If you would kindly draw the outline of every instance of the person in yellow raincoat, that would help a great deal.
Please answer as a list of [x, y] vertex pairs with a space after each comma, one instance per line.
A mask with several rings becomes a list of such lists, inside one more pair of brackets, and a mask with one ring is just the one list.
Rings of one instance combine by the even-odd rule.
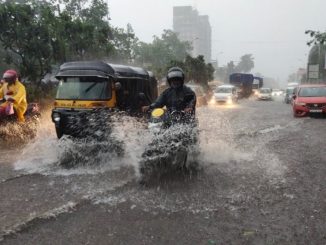
[[25, 120], [24, 115], [27, 109], [26, 91], [24, 85], [18, 80], [18, 76], [16, 71], [12, 70], [8, 70], [4, 73], [3, 78], [4, 83], [1, 87], [0, 85], [0, 99], [4, 99], [7, 101], [1, 104], [0, 105], [0, 117], [3, 117], [7, 115], [6, 113], [6, 109], [9, 104], [12, 103], [17, 116], [19, 122], [24, 122]]

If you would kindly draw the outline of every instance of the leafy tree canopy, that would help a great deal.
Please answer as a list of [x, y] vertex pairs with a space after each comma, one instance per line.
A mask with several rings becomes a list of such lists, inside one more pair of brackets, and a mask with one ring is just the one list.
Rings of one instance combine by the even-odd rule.
[[183, 61], [191, 50], [191, 46], [188, 42], [184, 42], [180, 41], [176, 33], [170, 30], [166, 30], [165, 29], [161, 37], [154, 36], [154, 39], [152, 43], [148, 43], [140, 42], [135, 49], [135, 53], [136, 63], [143, 65], [148, 65], [159, 77], [164, 75], [166, 65], [172, 60], [178, 60]]
[[109, 55], [114, 48], [110, 41], [112, 38], [111, 28], [108, 22], [108, 15], [107, 4], [102, 0], [93, 0], [89, 5], [84, 5], [84, 1], [75, 0], [71, 1], [65, 0], [59, 5], [53, 2], [33, 0], [29, 0], [18, 3], [11, 1], [0, 1], [0, 41], [5, 52], [5, 58], [8, 63], [13, 64], [18, 68], [22, 76], [26, 77], [32, 81], [39, 81], [46, 73], [50, 72], [53, 64], [60, 63], [69, 60], [76, 60], [94, 58], [100, 58]]
[[212, 64], [208, 63], [208, 64], [205, 63], [204, 56], [200, 55], [195, 58], [194, 58], [189, 55], [187, 55], [185, 61], [172, 60], [168, 65], [165, 70], [166, 73], [167, 71], [170, 67], [177, 66], [183, 69], [185, 73], [186, 81], [192, 81], [197, 84], [199, 84], [204, 87], [208, 87], [208, 82], [213, 80], [214, 78], [214, 73], [215, 69], [213, 68]]
[[316, 45], [317, 44], [326, 44], [326, 32], [315, 31], [311, 30], [307, 30], [305, 33], [309, 35], [310, 35], [311, 39], [311, 40], [306, 43], [310, 46], [314, 44]]
[[236, 67], [236, 70], [239, 72], [250, 72], [254, 67], [254, 59], [252, 55], [253, 54], [246, 54], [242, 56], [241, 56], [240, 60]]

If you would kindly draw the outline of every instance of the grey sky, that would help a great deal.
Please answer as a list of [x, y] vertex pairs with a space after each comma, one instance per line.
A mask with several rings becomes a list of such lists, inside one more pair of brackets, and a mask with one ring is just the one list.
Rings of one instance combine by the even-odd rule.
[[196, 0], [108, 0], [111, 22], [114, 26], [125, 27], [127, 23], [131, 23], [137, 36], [143, 41], [148, 42], [152, 41], [153, 35], [160, 35], [163, 29], [172, 29], [173, 15], [173, 6], [191, 5], [196, 7], [201, 15], [209, 15], [212, 28], [212, 55], [213, 59], [218, 58], [219, 65], [224, 65], [231, 60], [237, 61], [241, 55], [248, 53], [254, 54], [255, 60], [255, 67], [254, 72], [259, 72], [266, 76], [270, 76], [278, 79], [283, 83], [287, 78], [289, 74], [306, 65], [307, 54], [309, 50], [305, 43], [310, 38], [303, 33], [307, 29], [326, 31], [326, 0]]

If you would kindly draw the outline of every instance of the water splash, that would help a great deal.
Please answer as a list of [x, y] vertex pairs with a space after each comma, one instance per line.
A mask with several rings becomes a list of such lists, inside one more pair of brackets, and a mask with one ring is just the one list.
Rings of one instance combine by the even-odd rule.
[[[24, 170], [30, 173], [36, 173], [60, 175], [91, 174], [95, 174], [111, 170], [115, 170], [127, 166], [132, 166], [137, 170], [139, 160], [141, 153], [146, 142], [146, 129], [141, 121], [124, 114], [116, 114], [111, 117], [110, 131], [105, 131], [105, 126], [100, 121], [97, 126], [98, 131], [104, 132], [100, 139], [88, 137], [79, 139], [65, 136], [58, 140], [55, 135], [54, 126], [49, 116], [42, 119], [40, 128], [34, 141], [27, 145], [23, 150], [20, 159], [15, 164], [15, 170]], [[119, 156], [118, 151], [123, 148], [123, 154]], [[62, 164], [68, 164], [68, 168], [63, 167]]]

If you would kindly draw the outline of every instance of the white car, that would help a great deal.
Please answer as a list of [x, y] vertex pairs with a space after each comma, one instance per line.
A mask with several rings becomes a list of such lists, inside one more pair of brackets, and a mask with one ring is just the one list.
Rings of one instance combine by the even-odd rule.
[[213, 98], [215, 102], [219, 103], [223, 103], [230, 104], [234, 103], [238, 101], [238, 95], [237, 97], [236, 87], [232, 85], [221, 85], [216, 88], [214, 92], [214, 96]]
[[272, 92], [272, 96], [279, 96], [283, 95], [283, 91], [279, 89], [273, 89]]
[[257, 98], [259, 99], [257, 100], [272, 100], [272, 89], [270, 88], [260, 88], [258, 92]]

